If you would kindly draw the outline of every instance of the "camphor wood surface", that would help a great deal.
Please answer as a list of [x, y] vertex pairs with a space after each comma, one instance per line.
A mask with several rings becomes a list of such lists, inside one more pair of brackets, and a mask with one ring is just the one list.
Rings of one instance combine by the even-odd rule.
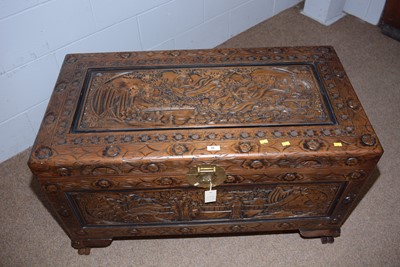
[[[163, 51], [87, 54], [67, 55], [63, 65], [29, 160], [30, 168], [41, 184], [59, 218], [60, 225], [65, 229], [80, 254], [88, 254], [91, 247], [108, 246], [114, 238], [134, 237], [229, 234], [234, 233], [298, 231], [305, 237], [324, 237], [323, 242], [328, 243], [340, 234], [340, 228], [351, 211], [360, 200], [359, 194], [383, 152], [382, 148], [370, 124], [339, 60], [332, 47], [267, 48]], [[224, 184], [217, 186], [217, 202], [204, 203], [204, 189], [191, 186], [185, 177], [190, 168], [201, 165], [215, 165], [223, 168], [227, 175]]]

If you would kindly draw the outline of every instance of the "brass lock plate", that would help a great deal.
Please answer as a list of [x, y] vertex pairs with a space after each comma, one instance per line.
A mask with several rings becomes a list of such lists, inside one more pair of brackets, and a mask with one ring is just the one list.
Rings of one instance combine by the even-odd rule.
[[189, 183], [194, 186], [204, 188], [209, 188], [210, 186], [214, 187], [224, 182], [226, 178], [226, 174], [224, 169], [221, 167], [213, 165], [200, 165], [190, 168], [190, 169], [186, 176]]

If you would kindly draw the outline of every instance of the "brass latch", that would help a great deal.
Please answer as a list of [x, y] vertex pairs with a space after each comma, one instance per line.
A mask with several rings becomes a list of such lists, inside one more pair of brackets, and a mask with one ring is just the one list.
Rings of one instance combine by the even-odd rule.
[[212, 166], [205, 165], [201, 166], [198, 166], [197, 169], [198, 173], [215, 173], [216, 171], [216, 166]]
[[187, 175], [188, 182], [192, 185], [197, 186], [195, 187], [209, 188], [211, 184], [214, 187], [222, 183], [223, 183], [226, 178], [225, 170], [221, 167], [213, 165], [199, 165], [201, 166], [192, 167], [189, 171]]

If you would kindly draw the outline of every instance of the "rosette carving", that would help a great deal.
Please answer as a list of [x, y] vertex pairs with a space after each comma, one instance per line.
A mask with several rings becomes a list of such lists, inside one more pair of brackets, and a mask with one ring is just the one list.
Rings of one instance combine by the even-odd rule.
[[260, 159], [261, 160], [246, 160], [242, 163], [242, 167], [246, 169], [261, 169], [267, 167], [271, 165], [268, 161]]
[[44, 159], [51, 157], [53, 154], [53, 152], [51, 148], [46, 146], [42, 147], [41, 147], [36, 150], [35, 155], [37, 158], [41, 160]]
[[277, 179], [284, 181], [289, 181], [302, 180], [303, 178], [303, 176], [297, 173], [286, 173], [282, 175]]
[[248, 142], [244, 142], [240, 143], [238, 147], [239, 151], [243, 153], [247, 153], [251, 151], [252, 149], [252, 144]]
[[186, 146], [182, 144], [177, 144], [173, 146], [171, 150], [172, 150], [173, 154], [178, 155], [182, 155], [187, 152], [188, 152], [188, 150], [187, 146]]
[[308, 149], [309, 150], [316, 151], [320, 149], [322, 144], [317, 140], [313, 139], [309, 140], [304, 143], [304, 148]]
[[103, 154], [104, 156], [111, 157], [115, 157], [119, 155], [121, 151], [121, 148], [117, 146], [113, 145], [109, 146], [108, 146], [104, 149]]
[[165, 171], [167, 169], [166, 165], [165, 165], [161, 163], [145, 163], [147, 164], [143, 164], [140, 166], [140, 170], [145, 173], [156, 173]]
[[362, 179], [366, 177], [366, 173], [362, 170], [357, 170], [359, 171], [355, 171], [350, 173], [346, 175], [346, 178], [352, 180], [358, 180]]
[[350, 166], [354, 166], [358, 164], [358, 159], [354, 157], [351, 157], [346, 160], [346, 165]]
[[361, 140], [362, 144], [366, 146], [374, 146], [376, 144], [376, 140], [375, 137], [374, 137], [370, 134], [364, 134], [363, 136], [362, 134]]
[[70, 176], [71, 173], [69, 169], [64, 167], [62, 167], [57, 170], [58, 174], [58, 175], [63, 176]]
[[223, 182], [228, 184], [235, 183], [240, 183], [244, 181], [244, 178], [242, 176], [236, 175], [227, 175], [225, 181]]
[[183, 182], [172, 177], [160, 177], [154, 181], [157, 185], [166, 186], [174, 185], [178, 185], [182, 183]]
[[112, 182], [106, 179], [101, 179], [99, 180], [94, 184], [97, 186], [97, 187], [105, 189], [108, 188], [112, 187], [113, 183], [112, 185]]

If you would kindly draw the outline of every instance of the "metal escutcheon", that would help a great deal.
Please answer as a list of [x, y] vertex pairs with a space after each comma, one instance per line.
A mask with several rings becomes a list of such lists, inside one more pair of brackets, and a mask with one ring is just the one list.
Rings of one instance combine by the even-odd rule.
[[223, 183], [226, 178], [226, 174], [224, 169], [221, 167], [213, 165], [201, 165], [193, 167], [192, 167], [187, 174], [187, 179], [190, 184], [197, 187], [208, 188], [211, 186], [214, 187], [218, 185]]

